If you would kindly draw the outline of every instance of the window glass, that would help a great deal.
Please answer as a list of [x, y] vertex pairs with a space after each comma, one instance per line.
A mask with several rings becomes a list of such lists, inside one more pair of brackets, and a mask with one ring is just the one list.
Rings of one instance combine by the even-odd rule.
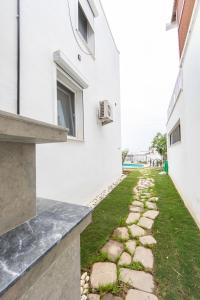
[[87, 43], [88, 37], [88, 22], [86, 17], [79, 3], [78, 10], [78, 28], [80, 32]]
[[181, 128], [179, 123], [173, 130], [170, 135], [170, 145], [172, 145], [180, 141], [181, 141]]
[[70, 136], [74, 136], [76, 135], [75, 128], [75, 94], [72, 92], [66, 87], [59, 82], [57, 82], [57, 99], [58, 119], [58, 125], [69, 129], [68, 135], [69, 134]]

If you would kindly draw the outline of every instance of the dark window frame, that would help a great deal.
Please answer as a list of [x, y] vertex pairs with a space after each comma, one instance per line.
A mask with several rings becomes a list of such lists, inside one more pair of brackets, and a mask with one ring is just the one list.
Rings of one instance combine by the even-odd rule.
[[181, 127], [180, 120], [174, 127], [170, 133], [169, 136], [170, 147], [171, 146], [180, 142], [181, 142], [181, 137], [182, 139], [181, 132]]

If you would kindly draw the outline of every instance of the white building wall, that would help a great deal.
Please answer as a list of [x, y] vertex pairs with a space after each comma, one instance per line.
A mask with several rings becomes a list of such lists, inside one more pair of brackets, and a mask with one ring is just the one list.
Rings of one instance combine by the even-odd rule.
[[[87, 203], [120, 177], [121, 173], [120, 102], [119, 79], [119, 54], [109, 29], [99, 1], [95, 1], [100, 15], [94, 19], [95, 37], [95, 58], [85, 54], [81, 49], [87, 52], [80, 40], [81, 50], [75, 39], [70, 23], [68, 6], [66, 0], [27, 0], [21, 2], [21, 114], [36, 119], [51, 123], [57, 124], [56, 73], [56, 66], [52, 59], [54, 51], [61, 50], [65, 55], [88, 80], [89, 87], [83, 91], [84, 111], [84, 141], [70, 140], [63, 144], [42, 145], [37, 147], [37, 194], [41, 197], [76, 203]], [[0, 69], [0, 87], [0, 109], [16, 113], [16, 1], [2, 0], [0, 4], [0, 13], [3, 17], [2, 10], [7, 11], [9, 17], [2, 20], [0, 15], [0, 36], [6, 40], [8, 34], [10, 42], [4, 43], [3, 48], [1, 46], [0, 65], [4, 66], [6, 73]], [[114, 122], [102, 127], [97, 118], [97, 110], [100, 100], [108, 99], [113, 104]], [[69, 0], [72, 23], [76, 31], [77, 13], [77, 0]], [[78, 59], [79, 53], [82, 58], [81, 63]], [[6, 32], [2, 29], [6, 27], [10, 29]]]
[[200, 113], [199, 115], [200, 109], [200, 61], [199, 57], [200, 49], [200, 13], [198, 8], [198, 10], [195, 23], [192, 30], [182, 67], [183, 71], [183, 91], [168, 122], [167, 128], [168, 134], [179, 119], [181, 123], [182, 141], [168, 148], [169, 164], [169, 173], [191, 213], [199, 226], [200, 226], [200, 191], [199, 187], [200, 177], [200, 161], [199, 157], [200, 153]]

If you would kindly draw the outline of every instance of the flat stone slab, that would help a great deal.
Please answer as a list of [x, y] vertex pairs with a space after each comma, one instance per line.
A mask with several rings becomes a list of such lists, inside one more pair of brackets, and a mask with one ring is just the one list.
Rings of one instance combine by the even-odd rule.
[[148, 210], [150, 211], [146, 211], [143, 215], [143, 217], [145, 217], [155, 220], [159, 214], [159, 211], [155, 210]]
[[131, 212], [140, 213], [141, 213], [145, 210], [141, 207], [135, 206], [130, 205], [132, 206], [129, 206], [129, 211]]
[[156, 204], [152, 202], [146, 201], [146, 206], [148, 209], [157, 210], [157, 205]]
[[116, 229], [115, 229], [113, 233], [113, 237], [116, 238], [118, 238], [125, 241], [129, 239], [129, 235], [128, 230], [126, 227], [120, 227]]
[[109, 293], [109, 294], [104, 295], [101, 299], [102, 300], [123, 300], [121, 297], [115, 296]]
[[138, 246], [135, 251], [133, 259], [134, 262], [140, 262], [146, 269], [151, 270], [153, 269], [153, 265], [154, 261], [153, 255], [151, 250], [146, 248], [142, 246]]
[[143, 209], [144, 205], [141, 201], [133, 201], [132, 204], [132, 206], [135, 206], [142, 207]]
[[155, 295], [147, 293], [142, 291], [136, 290], [130, 289], [132, 290], [129, 290], [127, 295], [125, 299], [126, 300], [158, 300], [158, 299]]
[[88, 300], [100, 300], [100, 295], [96, 294], [88, 294], [87, 299]]
[[115, 284], [117, 281], [117, 268], [115, 264], [114, 263], [106, 262], [98, 262], [93, 265], [91, 274], [90, 278], [90, 282], [91, 288], [97, 289], [102, 286], [104, 286], [110, 284]]
[[151, 197], [151, 199], [150, 197], [148, 201], [152, 202], [156, 202], [160, 199], [157, 197]]
[[122, 243], [115, 241], [111, 240], [107, 242], [101, 250], [102, 253], [105, 253], [110, 261], [115, 262], [120, 256], [124, 250], [124, 247]]
[[150, 293], [153, 293], [155, 286], [153, 278], [154, 277], [150, 274], [142, 271], [131, 270], [126, 268], [120, 268], [120, 273], [119, 277], [120, 281], [124, 282], [124, 283], [128, 284], [134, 288], [143, 291]]
[[150, 229], [148, 230], [152, 229], [152, 227], [154, 223], [155, 222], [151, 219], [145, 217], [141, 217], [138, 223], [138, 225], [146, 229]]
[[122, 265], [120, 266], [125, 265], [130, 265], [132, 261], [132, 258], [130, 254], [126, 252], [123, 252], [119, 260], [118, 265]]
[[146, 232], [145, 231], [144, 229], [137, 225], [134, 224], [128, 227], [131, 233], [132, 237], [137, 237], [144, 236]]
[[149, 236], [144, 236], [139, 238], [140, 243], [144, 246], [148, 246], [155, 245], [157, 242], [156, 241], [152, 235], [147, 235]]
[[134, 212], [130, 213], [129, 214], [126, 220], [126, 224], [131, 224], [137, 222], [140, 218], [141, 214], [140, 216], [140, 213], [132, 213]]
[[136, 241], [132, 240], [128, 240], [130, 241], [127, 241], [125, 245], [130, 254], [133, 255], [135, 251], [136, 247]]

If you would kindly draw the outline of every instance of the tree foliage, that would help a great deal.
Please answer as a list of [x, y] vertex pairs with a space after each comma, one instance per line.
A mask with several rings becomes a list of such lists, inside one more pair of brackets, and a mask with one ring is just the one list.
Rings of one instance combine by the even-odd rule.
[[152, 147], [164, 158], [162, 159], [166, 159], [167, 157], [167, 141], [166, 134], [158, 133], [157, 133], [152, 142]]
[[124, 162], [129, 151], [130, 150], [126, 149], [122, 151], [122, 163], [124, 163]]

